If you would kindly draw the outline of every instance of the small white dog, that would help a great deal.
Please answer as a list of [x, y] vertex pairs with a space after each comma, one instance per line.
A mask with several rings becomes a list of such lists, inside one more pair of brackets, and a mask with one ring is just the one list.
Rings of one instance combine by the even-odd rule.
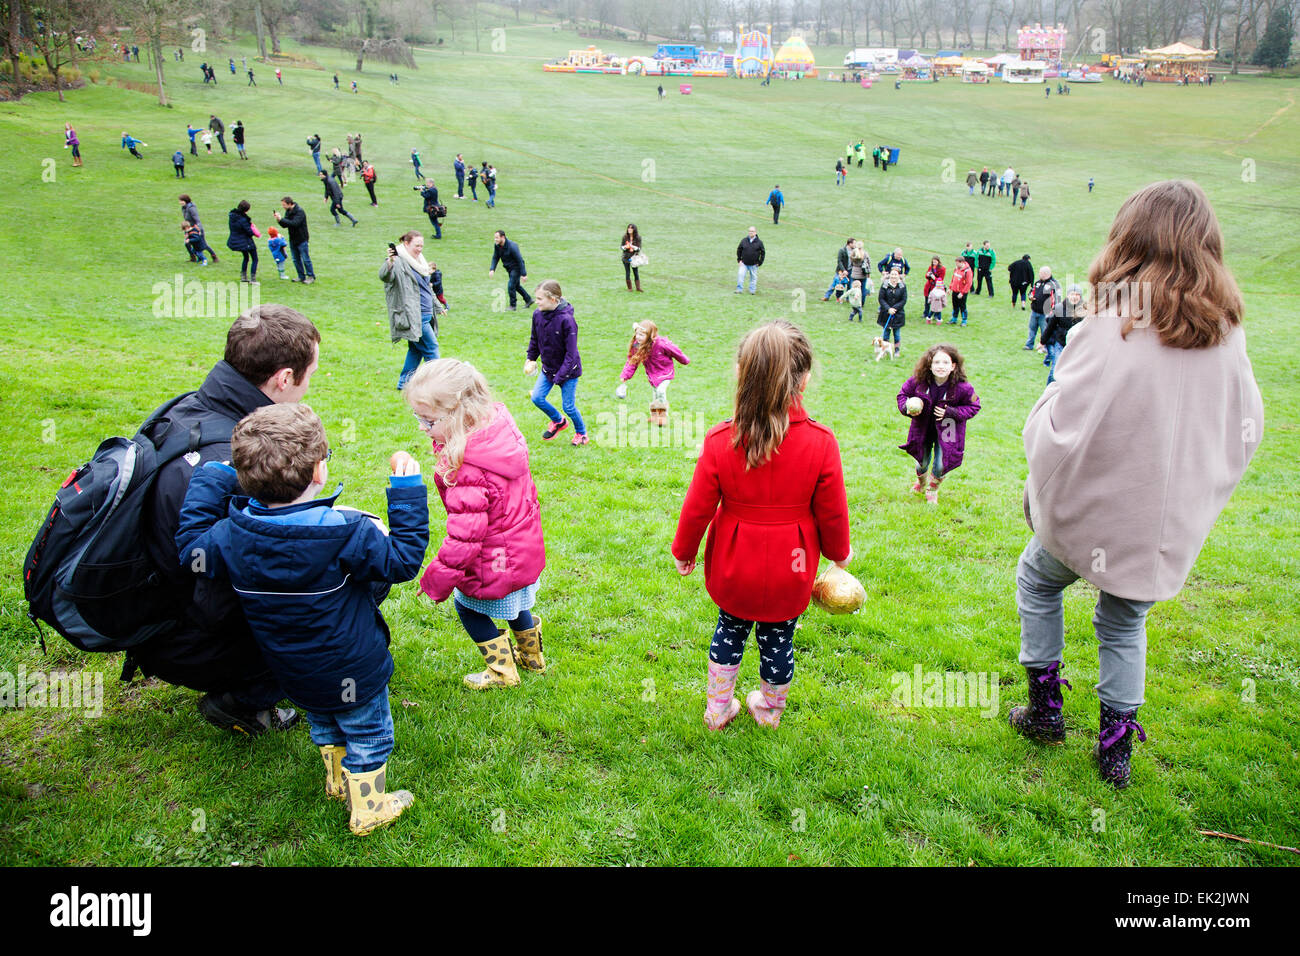
[[894, 347], [884, 341], [881, 337], [878, 336], [873, 339], [874, 359], [878, 362], [887, 355], [893, 360], [897, 354]]

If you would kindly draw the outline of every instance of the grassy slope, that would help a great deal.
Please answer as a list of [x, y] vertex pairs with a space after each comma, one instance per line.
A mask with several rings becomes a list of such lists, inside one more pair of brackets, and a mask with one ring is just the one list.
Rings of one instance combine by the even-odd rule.
[[[1283, 269], [1296, 258], [1295, 83], [1251, 80], [1206, 90], [1104, 84], [1045, 101], [1038, 89], [788, 83], [695, 82], [694, 95], [655, 102], [655, 80], [542, 74], [537, 63], [587, 41], [530, 25], [507, 33], [508, 54], [422, 53], [419, 70], [391, 88], [383, 63], [367, 67], [358, 97], [329, 90], [328, 73], [287, 69], [282, 90], [262, 67], [256, 92], [228, 79], [204, 89], [187, 58], [166, 111], [145, 95], [100, 87], [0, 106], [0, 141], [14, 162], [0, 189], [12, 226], [0, 235], [8, 292], [0, 331], [0, 670], [87, 666], [107, 671], [105, 715], [96, 721], [44, 709], [0, 714], [0, 862], [527, 863], [1290, 863], [1283, 853], [1198, 838], [1201, 827], [1295, 846], [1300, 647], [1295, 621], [1297, 400], [1292, 384], [1294, 290]], [[342, 809], [319, 798], [319, 761], [304, 732], [247, 745], [193, 719], [194, 693], [158, 684], [119, 686], [112, 659], [82, 656], [56, 640], [46, 660], [32, 645], [17, 569], [55, 483], [106, 435], [126, 431], [165, 396], [196, 385], [220, 352], [228, 317], [153, 318], [153, 283], [190, 270], [177, 244], [170, 153], [212, 112], [248, 124], [250, 157], [191, 158], [187, 183], [218, 246], [227, 208], [246, 197], [263, 227], [278, 197], [292, 191], [308, 208], [318, 285], [279, 283], [263, 254], [264, 299], [299, 306], [324, 330], [323, 365], [307, 399], [328, 425], [349, 504], [379, 508], [386, 453], [421, 443], [391, 388], [401, 356], [387, 345], [377, 267], [386, 240], [422, 222], [407, 156], [415, 144], [447, 196], [452, 154], [493, 161], [502, 175], [497, 211], [453, 200], [436, 256], [453, 306], [441, 347], [480, 366], [530, 437], [549, 546], [542, 602], [552, 673], [511, 693], [470, 696], [459, 684], [476, 657], [447, 607], [432, 607], [405, 585], [385, 605], [394, 632], [396, 737], [391, 779], [420, 798], [408, 821], [362, 843], [347, 836]], [[907, 368], [865, 363], [872, 326], [847, 328], [843, 311], [818, 301], [843, 236], [866, 236], [873, 258], [900, 244], [915, 265], [991, 237], [1003, 263], [1023, 253], [1081, 280], [1121, 199], [1146, 181], [1191, 176], [1208, 190], [1223, 221], [1230, 264], [1246, 293], [1251, 353], [1269, 412], [1265, 441], [1179, 598], [1151, 612], [1147, 725], [1131, 791], [1117, 797], [1096, 780], [1087, 756], [1097, 708], [1090, 589], [1080, 584], [1067, 598], [1070, 742], [1038, 750], [972, 709], [896, 708], [889, 675], [913, 669], [1001, 672], [1003, 710], [1021, 698], [1012, 569], [1028, 533], [1019, 514], [1025, 466], [1018, 432], [1046, 371], [1021, 350], [1024, 313], [1008, 313], [1002, 264], [997, 301], [972, 300], [971, 327], [941, 334], [961, 344], [985, 409], [970, 427], [968, 459], [932, 510], [908, 501], [902, 425], [891, 403]], [[800, 632], [791, 710], [776, 736], [744, 723], [716, 738], [699, 727], [711, 609], [700, 575], [678, 581], [666, 551], [692, 464], [687, 450], [600, 442], [630, 322], [651, 316], [694, 360], [674, 384], [674, 409], [711, 424], [729, 412], [733, 345], [754, 322], [785, 315], [810, 332], [820, 361], [809, 403], [843, 445], [857, 560], [870, 604], [851, 620], [810, 611]], [[545, 446], [519, 370], [528, 320], [492, 309], [500, 282], [486, 278], [491, 230], [502, 227], [521, 243], [533, 280], [556, 276], [578, 311], [586, 373], [578, 397], [598, 442], [583, 450]], [[331, 147], [359, 128], [381, 175], [378, 212], [348, 188], [358, 229], [328, 227], [303, 139], [318, 130]], [[1023, 169], [1035, 196], [1028, 211], [964, 194], [966, 168]], [[904, 163], [884, 176], [867, 168], [833, 187], [833, 158], [855, 136], [901, 145]], [[733, 297], [730, 249], [752, 222], [769, 245], [759, 297]], [[640, 224], [651, 260], [643, 297], [622, 291], [614, 238], [629, 218]], [[76, 121], [88, 165], [73, 171], [60, 147], [63, 119]], [[909, 358], [941, 333], [921, 324], [917, 307], [903, 336]], [[766, 223], [763, 197], [779, 181], [790, 205], [779, 228]], [[117, 148], [123, 127], [151, 144], [141, 164]], [[640, 413], [649, 392], [638, 379], [627, 409]], [[144, 80], [148, 65], [117, 65], [112, 73]], [[328, 68], [351, 66], [327, 51], [306, 50]], [[1242, 679], [1256, 679], [1257, 703], [1241, 701]], [[56, 182], [41, 181], [42, 158], [57, 160]], [[227, 258], [202, 279], [234, 277]], [[207, 832], [191, 831], [194, 809], [204, 810]], [[757, 682], [752, 651], [740, 683]]]

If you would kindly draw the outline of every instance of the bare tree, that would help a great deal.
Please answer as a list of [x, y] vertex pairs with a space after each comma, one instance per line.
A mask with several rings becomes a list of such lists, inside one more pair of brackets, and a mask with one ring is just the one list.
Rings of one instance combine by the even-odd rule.
[[91, 11], [83, 0], [42, 0], [38, 3], [26, 0], [26, 11], [30, 21], [38, 22], [40, 26], [28, 39], [35, 50], [43, 59], [53, 78], [59, 101], [64, 102], [60, 71], [75, 58], [74, 36], [77, 23]]
[[159, 105], [167, 106], [162, 48], [163, 36], [169, 25], [177, 24], [191, 9], [191, 0], [122, 0], [122, 12], [128, 16], [138, 32], [143, 35], [153, 64], [158, 85]]
[[410, 69], [417, 69], [410, 46], [399, 38], [352, 37], [344, 41], [343, 48], [357, 56], [356, 71], [361, 73], [363, 66], [363, 61], [367, 57], [389, 63], [403, 65]]

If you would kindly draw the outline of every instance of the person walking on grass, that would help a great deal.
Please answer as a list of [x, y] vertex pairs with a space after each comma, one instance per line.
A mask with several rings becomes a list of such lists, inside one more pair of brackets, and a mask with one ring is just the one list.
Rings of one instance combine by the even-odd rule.
[[378, 205], [375, 189], [375, 185], [377, 177], [377, 173], [372, 164], [368, 160], [362, 163], [361, 174], [362, 181], [365, 185], [371, 200], [370, 206], [374, 207]]
[[639, 276], [639, 268], [645, 258], [642, 248], [643, 243], [639, 231], [634, 223], [629, 223], [622, 238], [621, 247], [622, 262], [624, 266], [627, 291], [633, 291], [633, 279], [635, 275], [635, 291], [643, 292]]
[[254, 78], [254, 71], [251, 69], [247, 70], [248, 80], [249, 78], [248, 86], [252, 86], [254, 87], [257, 85]]
[[241, 121], [237, 120], [232, 129], [232, 138], [237, 150], [237, 153], [241, 160], [247, 160], [247, 156], [245, 150], [245, 128]]
[[533, 300], [522, 285], [527, 279], [526, 267], [518, 245], [507, 238], [503, 231], [499, 230], [494, 233], [494, 249], [489, 271], [489, 279], [493, 276], [497, 265], [501, 264], [507, 271], [509, 279], [507, 290], [510, 311], [516, 311], [517, 296], [522, 296], [526, 306], [532, 306]]
[[478, 201], [476, 190], [479, 177], [479, 168], [470, 163], [467, 167], [468, 184], [472, 195], [472, 201]]
[[938, 504], [938, 487], [946, 476], [960, 466], [964, 457], [966, 422], [980, 411], [980, 402], [966, 376], [964, 360], [952, 345], [938, 344], [928, 348], [920, 357], [911, 377], [903, 384], [897, 396], [897, 405], [900, 413], [911, 418], [906, 443], [900, 447], [917, 461], [915, 481], [910, 490], [916, 494], [924, 493], [927, 504]]
[[1028, 467], [1023, 509], [1032, 534], [1016, 567], [1016, 602], [1020, 620], [1019, 663], [1027, 670], [1028, 704], [1009, 711], [1011, 729], [1032, 740], [1056, 744], [1066, 738], [1063, 661], [1065, 646], [1064, 591], [1081, 577], [1100, 592], [1092, 619], [1099, 656], [1099, 722], [1094, 754], [1102, 780], [1121, 790], [1130, 784], [1133, 739], [1147, 740], [1137, 717], [1144, 700], [1147, 648], [1146, 617], [1154, 603], [1178, 596], [1208, 536], [1264, 436], [1264, 407], [1246, 349], [1241, 292], [1223, 262], [1223, 236], [1216, 216], [1201, 187], [1190, 181], [1163, 181], [1145, 187], [1124, 201], [1087, 276], [1092, 289], [1139, 287], [1151, 290], [1141, 303], [1118, 303], [1075, 326], [1057, 364], [1055, 379], [1030, 412], [1022, 432]]
[[210, 114], [210, 119], [209, 128], [216, 136], [222, 152], [225, 154], [228, 152], [224, 139], [225, 127], [221, 119], [214, 114]]
[[336, 225], [342, 225], [339, 217], [340, 213], [351, 221], [354, 228], [359, 222], [343, 207], [344, 199], [342, 189], [337, 181], [329, 174], [322, 171], [319, 175], [324, 187], [324, 201], [329, 207], [329, 212], [333, 215]]
[[[572, 421], [576, 432], [570, 443], [575, 446], [587, 445], [589, 441], [584, 421], [576, 405], [576, 388], [583, 371], [576, 337], [578, 333], [572, 305], [563, 299], [559, 283], [554, 280], [545, 280], [535, 289], [537, 309], [533, 312], [531, 333], [524, 370], [526, 377], [538, 372], [538, 381], [531, 394], [533, 403], [549, 417], [551, 424], [543, 433], [543, 440], [551, 440]], [[548, 402], [547, 397], [554, 386], [560, 386], [566, 419]]]
[[194, 127], [191, 123], [187, 123], [187, 134], [189, 139], [190, 149], [190, 154], [197, 157], [199, 155], [197, 148], [196, 138], [200, 132], [200, 128]]
[[255, 240], [261, 236], [248, 214], [252, 205], [246, 200], [241, 200], [229, 214], [229, 236], [226, 244], [229, 249], [239, 252], [243, 255], [240, 282], [257, 283], [258, 252]]
[[772, 206], [773, 222], [774, 225], [779, 223], [779, 216], [785, 201], [779, 186], [777, 184], [769, 194], [765, 204]]
[[422, 187], [412, 187], [419, 192], [423, 202], [423, 210], [428, 217], [435, 230], [435, 239], [441, 239], [440, 217], [446, 210], [439, 202], [439, 196], [438, 191], [432, 179], [427, 179]]
[[895, 358], [901, 354], [901, 329], [905, 324], [905, 309], [907, 298], [907, 288], [903, 281], [901, 271], [897, 268], [893, 268], [882, 281], [878, 295], [878, 313], [877, 324], [882, 327], [881, 339], [887, 350], [891, 348], [890, 342], [892, 337], [892, 354]]
[[977, 280], [975, 294], [979, 295], [987, 282], [988, 294], [990, 298], [994, 297], [994, 291], [992, 279], [992, 270], [996, 263], [996, 253], [991, 247], [990, 240], [985, 240], [976, 252], [977, 274]]
[[282, 73], [280, 68], [276, 66], [275, 72], [275, 76], [279, 85], [283, 85]]
[[1029, 183], [1023, 180], [1020, 189], [1020, 199], [1021, 203], [1020, 208], [1023, 211], [1030, 197]]
[[849, 516], [839, 448], [832, 430], [810, 418], [802, 398], [811, 378], [813, 352], [805, 335], [793, 325], [779, 320], [749, 331], [739, 346], [733, 417], [707, 431], [678, 520], [671, 551], [678, 575], [687, 576], [695, 570], [700, 542], [707, 532], [704, 561], [705, 587], [719, 610], [709, 652], [704, 727], [720, 732], [742, 709], [736, 693], [737, 676], [750, 632], [754, 630], [760, 656], [760, 686], [746, 697], [745, 706], [758, 725], [775, 730], [781, 722], [794, 672], [794, 631], [810, 600], [821, 555], [843, 569], [851, 559]]
[[[979, 183], [979, 179], [973, 169], [968, 171], [966, 179], [966, 183], [968, 186], [968, 194], [973, 196], [975, 186]], [[985, 184], [987, 181], [987, 170], [986, 172]]]
[[456, 154], [453, 166], [457, 184], [457, 192], [455, 198], [464, 199], [464, 191], [466, 168], [462, 154]]
[[219, 261], [216, 253], [206, 242], [205, 233], [196, 207], [191, 198], [188, 194], [180, 194], [178, 198], [181, 208], [183, 220], [183, 227], [189, 227], [185, 230], [187, 237], [187, 247], [192, 261], [198, 261], [203, 265], [203, 253], [206, 252], [211, 255], [213, 265]]
[[316, 280], [309, 254], [309, 234], [305, 212], [290, 196], [284, 196], [281, 201], [283, 213], [278, 212], [274, 214], [277, 223], [284, 227], [288, 234], [288, 241], [297, 274], [297, 281], [306, 284], [313, 284]]
[[148, 147], [148, 144], [131, 136], [125, 130], [122, 134], [121, 148], [127, 149], [136, 159], [143, 159], [142, 155], [137, 147], [142, 146]]
[[944, 310], [942, 306], [936, 311], [930, 306], [930, 296], [936, 284], [943, 285], [947, 271], [938, 256], [933, 256], [925, 274], [925, 282], [923, 288], [924, 309], [923, 314], [926, 324], [942, 324]]
[[1030, 351], [1035, 350], [1035, 338], [1041, 329], [1046, 327], [1048, 316], [1054, 312], [1061, 297], [1060, 285], [1052, 276], [1051, 267], [1044, 266], [1039, 269], [1039, 279], [1032, 288], [1030, 295], [1030, 317], [1028, 325], [1029, 336], [1023, 348]]
[[310, 149], [313, 161], [319, 174], [323, 169], [320, 160], [320, 153], [322, 142], [319, 134], [314, 134], [305, 141]]
[[[527, 442], [504, 404], [494, 401], [484, 375], [467, 363], [448, 358], [425, 365], [414, 377], [404, 394], [436, 457], [435, 483], [447, 513], [445, 538], [420, 579], [420, 590], [437, 604], [452, 597], [460, 622], [484, 659], [485, 670], [464, 676], [465, 686], [477, 690], [518, 686], [520, 669], [538, 674], [546, 673], [541, 618], [532, 613], [546, 556], [537, 491], [529, 467]], [[508, 621], [509, 632], [497, 628], [495, 620]]]
[[[959, 256], [954, 260], [953, 275], [950, 285], [952, 308], [952, 317], [949, 324], [957, 324], [960, 315], [960, 325], [964, 327], [967, 323], [967, 299], [972, 287], [973, 279], [973, 273], [970, 264], [965, 258]], [[938, 317], [942, 322], [942, 314]]]
[[172, 158], [176, 178], [185, 178], [185, 158], [182, 150], [176, 150]]
[[1011, 291], [1011, 308], [1015, 307], [1017, 300], [1020, 300], [1022, 311], [1027, 308], [1028, 291], [1034, 281], [1035, 273], [1028, 253], [1014, 261], [1008, 266], [1009, 280]]
[[495, 198], [497, 190], [497, 172], [495, 167], [484, 161], [480, 174], [480, 178], [488, 193], [487, 208], [495, 208]]
[[738, 245], [736, 255], [738, 265], [736, 294], [742, 294], [746, 277], [748, 277], [750, 294], [756, 294], [758, 271], [765, 261], [765, 249], [762, 240], [758, 238], [756, 227], [750, 226], [747, 235]]
[[73, 167], [79, 167], [83, 165], [79, 148], [80, 144], [79, 139], [75, 130], [70, 122], [65, 122], [65, 148], [71, 149], [72, 161]]
[[422, 180], [423, 178], [421, 171], [421, 160], [417, 149], [413, 148], [411, 151], [411, 162], [414, 168], [415, 176], [418, 180]]
[[413, 230], [403, 235], [398, 244], [390, 244], [388, 254], [379, 271], [379, 277], [385, 286], [386, 302], [390, 320], [390, 335], [393, 342], [406, 341], [407, 351], [397, 384], [398, 391], [404, 389], [422, 362], [431, 362], [439, 358], [438, 331], [438, 315], [446, 311], [435, 296], [431, 278], [433, 269], [423, 256], [424, 238], [421, 233]]

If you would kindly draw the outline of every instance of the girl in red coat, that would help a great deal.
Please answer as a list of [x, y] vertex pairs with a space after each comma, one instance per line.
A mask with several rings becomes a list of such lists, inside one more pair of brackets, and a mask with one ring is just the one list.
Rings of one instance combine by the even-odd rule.
[[936, 284], [943, 281], [946, 276], [946, 270], [938, 256], [933, 256], [925, 275], [925, 282], [923, 290], [924, 311], [923, 316], [928, 324], [942, 324], [943, 318], [943, 311], [936, 312], [929, 306], [929, 297], [931, 292]]
[[793, 674], [793, 632], [799, 616], [807, 607], [821, 554], [844, 568], [850, 559], [849, 522], [839, 449], [831, 430], [809, 418], [801, 399], [811, 374], [812, 353], [805, 335], [790, 323], [778, 321], [753, 329], [740, 344], [734, 417], [708, 431], [680, 517], [672, 549], [679, 575], [693, 572], [699, 543], [708, 526], [704, 568], [707, 591], [720, 608], [710, 652], [705, 726], [718, 731], [741, 711], [734, 694], [737, 674], [750, 629], [755, 627], [760, 654], [761, 689], [751, 692], [745, 703], [759, 725], [778, 727]]
[[[436, 457], [435, 484], [447, 511], [446, 537], [420, 579], [420, 589], [437, 603], [453, 595], [458, 616], [485, 659], [486, 670], [465, 676], [465, 684], [475, 690], [518, 685], [518, 666], [541, 674], [545, 669], [541, 637], [541, 620], [531, 614], [545, 555], [537, 492], [529, 468], [527, 444], [504, 404], [493, 402], [487, 382], [472, 365], [448, 357], [424, 364], [409, 382], [404, 393], [420, 427], [431, 440]], [[509, 621], [510, 635], [496, 627], [494, 618]]]

